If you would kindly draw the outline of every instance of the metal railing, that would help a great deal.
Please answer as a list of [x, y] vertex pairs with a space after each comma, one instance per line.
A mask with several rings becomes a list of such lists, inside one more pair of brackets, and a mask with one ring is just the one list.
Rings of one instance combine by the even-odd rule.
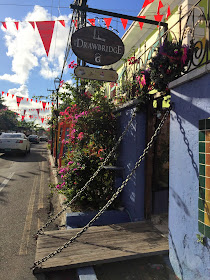
[[[186, 6], [183, 10], [181, 5], [177, 11], [172, 17], [177, 18], [178, 16], [178, 20], [170, 26], [166, 32], [164, 32], [162, 27], [159, 27], [157, 34], [157, 38], [152, 45], [148, 46], [147, 40], [141, 47], [141, 50], [139, 54], [134, 57], [135, 63], [130, 66], [128, 61], [124, 61], [124, 67], [126, 75], [124, 75], [124, 82], [131, 80], [140, 69], [147, 69], [151, 60], [152, 56], [155, 54], [155, 50], [166, 40], [188, 46], [191, 51], [191, 55], [188, 64], [185, 66], [183, 71], [180, 76], [182, 76], [189, 72], [206, 64], [210, 63], [210, 15], [209, 17], [210, 0], [203, 1], [199, 0], [193, 5], [187, 7], [187, 13], [186, 10]], [[131, 94], [127, 92], [129, 97]]]

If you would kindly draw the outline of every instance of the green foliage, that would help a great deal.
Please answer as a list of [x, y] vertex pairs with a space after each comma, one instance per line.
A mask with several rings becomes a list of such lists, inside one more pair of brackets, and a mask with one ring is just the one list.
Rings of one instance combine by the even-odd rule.
[[9, 131], [9, 130], [13, 131], [17, 130], [18, 126], [18, 122], [15, 113], [9, 110], [8, 111], [6, 107], [2, 109], [0, 109], [0, 131]]
[[[64, 123], [68, 124], [69, 129], [68, 133], [68, 137], [65, 141], [65, 148], [66, 152], [63, 160], [64, 164], [58, 173], [61, 175], [61, 182], [57, 187], [67, 198], [69, 202], [91, 177], [102, 163], [104, 159], [116, 142], [116, 120], [112, 112], [113, 106], [104, 95], [102, 83], [94, 81], [77, 85], [66, 85], [66, 89], [69, 94], [65, 93], [62, 97], [66, 107], [60, 114]], [[110, 171], [102, 170], [90, 184], [83, 194], [75, 201], [76, 209], [99, 209], [109, 200], [114, 192], [114, 174]], [[108, 163], [110, 165], [115, 163], [115, 157]]]

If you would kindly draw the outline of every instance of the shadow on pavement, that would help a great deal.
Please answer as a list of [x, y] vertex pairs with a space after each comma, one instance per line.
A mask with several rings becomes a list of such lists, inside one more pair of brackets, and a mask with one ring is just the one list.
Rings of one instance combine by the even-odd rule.
[[18, 154], [2, 154], [0, 157], [1, 158], [5, 160], [13, 161], [18, 162], [38, 162], [47, 161], [46, 157], [42, 156], [39, 152], [36, 152], [32, 150], [31, 153], [30, 153], [26, 155], [22, 155], [17, 153]]

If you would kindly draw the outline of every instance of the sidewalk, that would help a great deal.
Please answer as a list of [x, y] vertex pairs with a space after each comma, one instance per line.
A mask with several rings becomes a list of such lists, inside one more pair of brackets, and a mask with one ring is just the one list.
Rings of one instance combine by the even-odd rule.
[[[95, 276], [96, 278], [78, 278], [77, 271], [76, 269], [69, 270], [63, 271], [52, 272], [47, 274], [47, 279], [52, 280], [70, 280], [87, 279], [104, 280], [179, 280], [174, 273], [169, 260], [168, 255], [158, 255], [156, 256], [144, 257], [132, 260], [122, 261], [118, 261], [118, 262], [94, 266]], [[168, 233], [168, 228], [167, 215], [157, 215], [152, 218], [152, 223], [158, 230], [162, 232], [163, 236], [167, 237]], [[65, 200], [63, 195], [54, 193], [52, 203], [53, 203], [54, 213], [55, 214], [62, 210]], [[57, 170], [54, 166], [54, 162], [52, 157], [49, 152], [49, 160], [51, 168], [51, 174], [56, 185], [58, 183]], [[66, 212], [63, 212], [56, 222], [58, 229], [65, 229], [66, 219]], [[70, 212], [70, 209], [67, 210]]]

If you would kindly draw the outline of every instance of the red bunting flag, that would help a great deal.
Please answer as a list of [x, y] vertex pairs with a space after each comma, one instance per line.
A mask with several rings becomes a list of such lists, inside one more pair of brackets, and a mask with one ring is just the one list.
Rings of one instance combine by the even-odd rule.
[[14, 96], [14, 94], [12, 94], [12, 99]]
[[72, 21], [75, 25], [76, 30], [78, 28], [77, 24], [78, 20], [72, 20]]
[[109, 29], [112, 19], [113, 18], [103, 18], [104, 21], [107, 27], [107, 29]]
[[88, 19], [88, 21], [92, 24], [90, 25], [95, 26], [95, 19]]
[[6, 22], [2, 22], [3, 27], [6, 29], [7, 29]]
[[24, 111], [24, 115], [25, 115], [26, 111], [25, 109]]
[[35, 31], [35, 23], [34, 22], [30, 22], [29, 20], [29, 22], [32, 26]]
[[153, 0], [145, 0], [143, 4], [142, 9], [144, 8], [153, 2], [155, 1]]
[[7, 93], [7, 98], [9, 95], [9, 93]]
[[29, 98], [27, 98], [26, 100], [28, 103], [29, 99]]
[[16, 97], [18, 108], [22, 99], [22, 97], [20, 97], [16, 96]]
[[42, 124], [44, 122], [44, 118], [41, 118]]
[[50, 49], [50, 46], [53, 33], [55, 21], [44, 21], [40, 22], [36, 22], [36, 25], [37, 27], [42, 41], [47, 55], [47, 57]]
[[[154, 15], [155, 20], [159, 22], [161, 22], [161, 21], [163, 17], [163, 15], [156, 14], [158, 15]], [[158, 25], [158, 27], [159, 27], [159, 26]]]
[[38, 116], [39, 114], [40, 109], [36, 109]]
[[42, 102], [40, 99], [40, 104]]
[[163, 6], [164, 7], [161, 1], [162, 0], [160, 0], [158, 6], [157, 13], [159, 16], [160, 10]]
[[124, 29], [125, 30], [127, 26], [128, 20], [129, 19], [126, 19], [120, 18]]
[[38, 102], [36, 98], [36, 104]]
[[32, 117], [32, 115], [29, 115], [30, 120]]
[[33, 100], [34, 99], [31, 99], [31, 103]]
[[23, 121], [25, 117], [26, 116], [22, 115], [22, 119], [21, 120]]
[[[138, 22], [141, 30], [142, 30], [144, 23], [145, 22]], [[146, 19], [145, 18], [147, 17], [145, 16], [138, 16], [138, 18]]]
[[19, 26], [19, 22], [14, 22], [17, 30], [18, 30]]
[[62, 24], [61, 25], [65, 27], [65, 21], [64, 20], [60, 20], [58, 21]]
[[2, 95], [4, 95], [4, 91], [2, 91]]
[[42, 101], [43, 110], [45, 110], [46, 104], [47, 103]]
[[170, 10], [170, 6], [168, 5], [167, 13], [166, 18], [167, 21], [168, 19], [168, 18], [171, 14]]

